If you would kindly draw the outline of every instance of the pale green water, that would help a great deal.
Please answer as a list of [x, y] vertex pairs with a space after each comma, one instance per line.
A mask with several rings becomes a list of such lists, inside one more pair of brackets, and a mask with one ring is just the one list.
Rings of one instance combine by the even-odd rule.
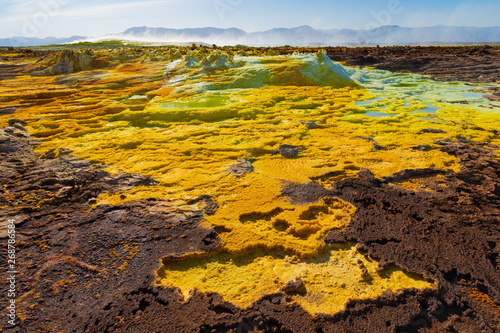
[[[475, 84], [471, 88], [471, 84], [467, 84], [462, 82], [446, 82], [434, 81], [422, 75], [412, 74], [398, 75], [388, 71], [368, 69], [352, 68], [347, 67], [346, 69], [352, 79], [358, 82], [365, 88], [371, 91], [376, 98], [369, 100], [360, 102], [356, 102], [355, 106], [363, 106], [368, 110], [377, 108], [379, 109], [388, 103], [400, 101], [404, 103], [403, 107], [411, 107], [411, 102], [420, 103], [430, 101], [434, 101], [447, 104], [462, 104], [466, 107], [471, 107], [479, 111], [490, 112], [498, 112], [499, 103], [491, 101], [483, 97], [491, 87], [497, 86], [493, 84]], [[412, 113], [435, 113], [441, 109], [430, 103], [424, 103], [428, 108], [416, 111], [411, 109]]]
[[379, 118], [386, 117], [386, 116], [391, 117], [391, 118], [397, 116], [394, 114], [388, 114], [380, 112], [373, 111], [369, 111], [364, 114], [364, 116], [366, 116], [375, 118]]
[[357, 106], [363, 106], [371, 104], [375, 101], [380, 100], [383, 98], [377, 97], [376, 98], [364, 101], [358, 101], [354, 104]]
[[438, 109], [439, 111], [440, 109], [441, 108], [437, 107], [431, 103], [424, 103], [427, 107], [427, 108], [416, 111], [411, 112], [412, 114], [421, 113], [425, 113], [429, 114], [429, 113], [433, 114], [437, 113]]
[[224, 106], [238, 101], [234, 99], [229, 95], [215, 94], [211, 94], [209, 95], [203, 95], [197, 98], [191, 98], [172, 101], [161, 103], [159, 104], [164, 108], [207, 108]]

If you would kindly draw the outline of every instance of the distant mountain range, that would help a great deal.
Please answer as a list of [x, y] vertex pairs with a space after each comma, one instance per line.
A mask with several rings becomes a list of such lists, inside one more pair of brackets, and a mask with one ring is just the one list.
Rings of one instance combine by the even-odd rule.
[[85, 39], [87, 37], [79, 36], [71, 36], [73, 37], [61, 38], [49, 37], [41, 39], [41, 38], [14, 37], [10, 38], [0, 39], [0, 46], [13, 46], [17, 47], [38, 46], [44, 45], [59, 44], [70, 43], [79, 40]]
[[236, 28], [225, 29], [213, 28], [174, 29], [162, 28], [140, 27], [130, 28], [123, 32], [94, 37], [87, 37], [75, 36], [67, 38], [50, 38], [41, 39], [17, 37], [9, 39], [0, 39], [0, 46], [34, 46], [82, 41], [123, 40], [137, 42], [181, 44], [194, 43], [225, 45], [271, 46], [336, 46], [343, 45], [348, 46], [371, 45], [433, 45], [495, 43], [500, 42], [500, 27], [470, 27], [437, 25], [432, 27], [410, 28], [395, 26], [383, 26], [370, 30], [337, 29], [323, 30], [318, 30], [308, 26], [304, 26], [293, 28], [280, 28], [259, 32], [248, 33]]

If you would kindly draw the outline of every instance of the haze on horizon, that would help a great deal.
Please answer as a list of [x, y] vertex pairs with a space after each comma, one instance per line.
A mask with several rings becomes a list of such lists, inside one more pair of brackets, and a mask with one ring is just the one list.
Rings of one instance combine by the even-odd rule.
[[325, 0], [309, 1], [287, 0], [276, 0], [271, 3], [263, 0], [151, 0], [144, 1], [130, 0], [121, 1], [113, 0], [104, 2], [95, 0], [88, 0], [84, 2], [73, 0], [3, 0], [0, 5], [0, 38], [9, 38], [15, 36], [44, 38], [49, 36], [58, 37], [67, 37], [72, 35], [95, 36], [120, 32], [135, 26], [162, 27], [181, 29], [186, 28], [211, 27], [224, 28], [235, 27], [250, 32], [261, 31], [276, 28], [290, 28], [305, 25], [309, 25], [316, 29], [373, 29], [383, 25], [397, 25], [407, 27], [418, 27], [438, 25], [489, 27], [499, 25], [500, 9], [500, 0], [445, 0], [441, 1], [429, 0], [357, 0], [353, 1]]

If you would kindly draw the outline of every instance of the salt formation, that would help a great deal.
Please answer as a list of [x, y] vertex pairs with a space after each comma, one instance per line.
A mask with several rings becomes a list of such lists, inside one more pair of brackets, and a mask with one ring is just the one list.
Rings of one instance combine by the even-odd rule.
[[350, 86], [355, 88], [357, 84], [352, 80], [342, 65], [333, 62], [327, 55], [325, 51], [321, 51], [315, 54], [294, 54], [290, 56], [267, 56], [249, 57], [235, 56], [231, 53], [225, 53], [217, 52], [203, 57], [193, 53], [185, 56], [182, 61], [169, 64], [166, 71], [169, 80], [168, 85], [176, 88], [175, 92], [189, 92], [200, 93], [212, 90], [243, 88], [260, 88], [267, 85], [286, 86], [290, 85], [303, 86], [329, 86], [339, 88]]

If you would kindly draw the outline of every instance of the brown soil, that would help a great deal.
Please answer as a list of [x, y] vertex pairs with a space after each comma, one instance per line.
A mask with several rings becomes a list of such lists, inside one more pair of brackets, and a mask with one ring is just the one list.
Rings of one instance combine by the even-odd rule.
[[488, 83], [498, 83], [500, 79], [500, 46], [460, 46], [458, 47], [384, 47], [378, 48], [374, 47], [362, 48], [331, 48], [327, 49], [328, 54], [332, 60], [338, 61], [353, 66], [368, 66], [389, 71], [421, 74], [428, 75], [435, 80], [444, 81], [458, 81]]

